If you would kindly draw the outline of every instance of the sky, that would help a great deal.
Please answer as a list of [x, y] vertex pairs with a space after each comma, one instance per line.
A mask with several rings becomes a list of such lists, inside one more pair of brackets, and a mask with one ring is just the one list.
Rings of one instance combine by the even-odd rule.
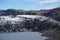
[[30, 10], [35, 10], [46, 9], [50, 9], [58, 7], [60, 7], [60, 0], [0, 0], [0, 9], [17, 9]]

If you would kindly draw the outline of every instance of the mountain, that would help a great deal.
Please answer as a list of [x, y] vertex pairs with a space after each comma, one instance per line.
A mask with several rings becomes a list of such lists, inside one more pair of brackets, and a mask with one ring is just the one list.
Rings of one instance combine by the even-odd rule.
[[60, 7], [59, 7], [57, 8], [56, 8], [48, 10], [43, 9], [41, 10], [32, 10], [26, 11], [28, 10], [23, 10], [19, 9], [21, 10], [13, 9], [1, 10], [0, 11], [0, 16], [3, 15], [16, 15], [14, 16], [19, 15], [42, 15], [52, 17], [56, 19], [56, 18], [60, 18], [59, 14], [60, 16]]
[[44, 13], [44, 16], [50, 17], [56, 19], [54, 20], [60, 21], [60, 7], [56, 8], [55, 8], [48, 11]]
[[0, 16], [4, 16], [5, 14], [5, 16], [10, 15], [15, 15], [13, 16], [20, 15], [34, 15], [36, 14], [30, 11], [20, 10], [12, 9], [8, 9], [6, 10], [0, 10]]

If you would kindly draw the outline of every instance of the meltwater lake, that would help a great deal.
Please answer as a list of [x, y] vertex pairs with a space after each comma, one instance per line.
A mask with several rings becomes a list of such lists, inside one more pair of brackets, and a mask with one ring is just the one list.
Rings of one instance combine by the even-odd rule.
[[36, 32], [18, 32], [14, 33], [0, 33], [0, 40], [44, 40], [48, 38], [43, 36], [42, 35], [41, 37], [42, 33]]

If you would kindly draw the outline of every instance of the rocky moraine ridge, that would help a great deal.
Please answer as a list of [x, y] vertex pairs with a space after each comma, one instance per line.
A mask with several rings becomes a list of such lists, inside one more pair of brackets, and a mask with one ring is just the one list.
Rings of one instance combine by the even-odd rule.
[[18, 15], [15, 17], [14, 17], [10, 15], [11, 16], [0, 16], [0, 32], [22, 32], [26, 31], [24, 32], [29, 31], [34, 31], [32, 32], [36, 31], [34, 32], [44, 30], [53, 29], [57, 27], [60, 28], [59, 25], [60, 27], [60, 22], [57, 21], [51, 18], [44, 16], [32, 15]]

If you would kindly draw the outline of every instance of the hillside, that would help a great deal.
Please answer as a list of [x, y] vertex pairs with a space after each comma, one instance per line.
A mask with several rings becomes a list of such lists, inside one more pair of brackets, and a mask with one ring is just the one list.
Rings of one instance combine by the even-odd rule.
[[0, 10], [0, 16], [4, 16], [11, 15], [17, 16], [15, 15], [41, 15], [45, 13], [45, 12], [49, 10], [30, 10], [28, 11], [24, 10], [20, 10], [12, 9], [8, 9], [6, 10]]
[[51, 17], [58, 21], [60, 21], [60, 7], [56, 8], [55, 8], [48, 11], [44, 13], [44, 16]]

